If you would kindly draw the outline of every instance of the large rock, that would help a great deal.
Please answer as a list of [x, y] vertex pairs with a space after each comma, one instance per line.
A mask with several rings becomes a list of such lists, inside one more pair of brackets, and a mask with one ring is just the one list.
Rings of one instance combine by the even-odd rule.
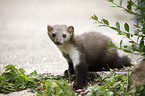
[[145, 85], [145, 60], [142, 60], [141, 63], [140, 63], [136, 66], [135, 67], [131, 73], [129, 79], [129, 89], [130, 91], [133, 87], [134, 89], [134, 83], [136, 83], [136, 87], [141, 85]]

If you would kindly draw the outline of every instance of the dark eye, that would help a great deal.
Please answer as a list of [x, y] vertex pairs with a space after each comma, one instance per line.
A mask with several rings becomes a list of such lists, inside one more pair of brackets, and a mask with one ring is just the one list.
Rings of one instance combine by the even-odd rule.
[[57, 35], [54, 33], [53, 32], [52, 37], [55, 37]]
[[64, 39], [66, 36], [66, 34], [63, 34]]

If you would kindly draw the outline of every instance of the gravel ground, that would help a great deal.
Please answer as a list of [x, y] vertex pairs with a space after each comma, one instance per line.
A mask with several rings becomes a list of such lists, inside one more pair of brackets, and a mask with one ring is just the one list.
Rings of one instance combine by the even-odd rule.
[[[118, 47], [120, 41], [122, 37], [117, 35], [114, 31], [107, 28], [102, 27], [98, 28], [94, 21], [90, 19], [92, 15], [96, 14], [100, 18], [104, 17], [109, 20], [111, 25], [115, 25], [115, 22], [118, 21], [123, 25], [125, 21], [131, 25], [135, 22], [128, 20], [133, 17], [129, 14], [125, 14], [121, 9], [109, 7], [113, 5], [105, 0], [0, 0], [0, 69], [2, 70], [4, 66], [10, 64], [14, 64], [18, 68], [24, 68], [27, 72], [27, 74], [35, 70], [39, 73], [63, 74], [64, 70], [68, 67], [65, 60], [60, 53], [54, 44], [50, 40], [47, 35], [47, 29], [46, 31], [47, 24], [62, 24], [73, 25], [75, 28], [75, 34], [80, 34], [87, 31], [98, 31], [112, 38], [112, 39]], [[6, 95], [0, 94], [0, 96], [31, 96], [32, 94], [27, 92], [25, 91], [10, 93], [12, 94]], [[129, 54], [129, 56], [132, 60], [132, 63], [137, 63], [135, 56]], [[124, 55], [124, 53], [119, 51], [119, 54]], [[123, 42], [126, 43], [126, 40]]]

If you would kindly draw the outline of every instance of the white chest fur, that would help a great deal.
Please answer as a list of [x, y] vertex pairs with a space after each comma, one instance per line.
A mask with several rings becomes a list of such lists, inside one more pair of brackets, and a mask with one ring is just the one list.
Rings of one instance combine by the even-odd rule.
[[80, 62], [80, 54], [76, 47], [74, 45], [67, 43], [66, 43], [62, 45], [57, 45], [57, 46], [62, 53], [64, 52], [64, 53], [69, 55], [72, 60], [72, 61], [74, 65], [75, 66], [79, 64]]

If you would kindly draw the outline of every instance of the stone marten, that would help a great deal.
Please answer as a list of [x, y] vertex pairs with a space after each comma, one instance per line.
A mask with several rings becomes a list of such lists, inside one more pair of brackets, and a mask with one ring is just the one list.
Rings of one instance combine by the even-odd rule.
[[128, 57], [127, 56], [119, 57], [117, 51], [110, 51], [110, 49], [113, 49], [109, 46], [109, 42], [111, 42], [111, 39], [108, 37], [100, 33], [94, 32], [83, 33], [82, 35], [74, 35], [74, 28], [73, 26], [61, 25], [53, 25], [55, 26], [47, 25], [48, 35], [58, 48], [66, 59], [68, 63], [69, 67], [68, 70], [70, 74], [76, 74], [76, 82], [73, 86], [74, 89], [81, 89], [85, 86], [86, 82], [87, 72], [90, 71], [106, 71], [110, 69], [111, 68], [121, 68], [124, 66], [128, 66], [130, 65], [130, 61]]

